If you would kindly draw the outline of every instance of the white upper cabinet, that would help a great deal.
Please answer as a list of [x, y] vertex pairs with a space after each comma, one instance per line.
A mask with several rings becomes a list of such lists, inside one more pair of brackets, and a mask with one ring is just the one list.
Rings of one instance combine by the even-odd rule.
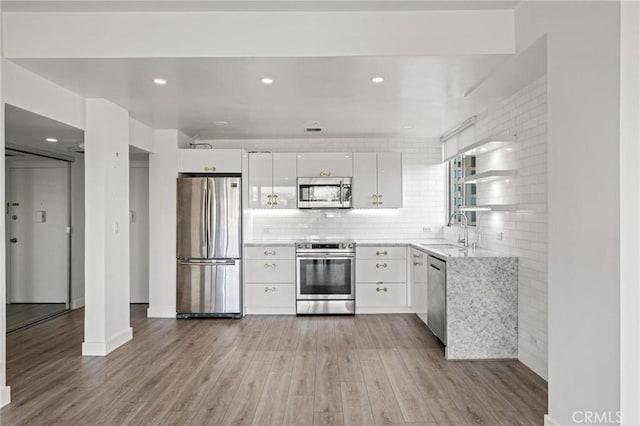
[[296, 154], [292, 153], [251, 153], [249, 156], [249, 208], [296, 208], [297, 179], [296, 178]]
[[242, 173], [242, 149], [179, 149], [179, 172], [186, 173]]
[[297, 153], [297, 167], [298, 177], [353, 177], [353, 164], [352, 153]]
[[379, 153], [354, 153], [353, 166], [354, 170], [353, 179], [354, 208], [402, 208], [402, 154], [398, 152], [381, 152]]

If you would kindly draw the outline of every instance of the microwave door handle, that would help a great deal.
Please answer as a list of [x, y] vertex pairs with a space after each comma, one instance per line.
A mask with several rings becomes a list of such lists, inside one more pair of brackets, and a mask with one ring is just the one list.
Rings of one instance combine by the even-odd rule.
[[344, 207], [344, 183], [341, 179], [340, 184], [340, 206], [343, 207]]

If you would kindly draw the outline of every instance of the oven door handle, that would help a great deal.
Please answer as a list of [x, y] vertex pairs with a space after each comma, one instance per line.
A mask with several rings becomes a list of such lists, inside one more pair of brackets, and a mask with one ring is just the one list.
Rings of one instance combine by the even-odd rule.
[[296, 256], [297, 258], [312, 259], [310, 258], [327, 259], [332, 259], [341, 260], [343, 259], [350, 260], [355, 258], [355, 254], [332, 254], [310, 253], [297, 253]]

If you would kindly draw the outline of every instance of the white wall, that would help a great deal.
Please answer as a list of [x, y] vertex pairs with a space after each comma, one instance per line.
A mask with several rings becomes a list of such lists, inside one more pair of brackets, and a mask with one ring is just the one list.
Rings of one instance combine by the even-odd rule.
[[58, 85], [2, 57], [2, 63], [4, 71], [2, 75], [3, 97], [3, 103], [7, 103], [80, 129], [84, 129], [84, 100], [81, 96]]
[[[66, 230], [70, 223], [69, 162], [48, 160], [33, 161], [16, 160], [7, 160], [7, 191], [6, 195], [9, 205], [9, 238], [17, 238], [18, 242], [10, 245], [7, 253], [8, 269], [9, 303], [67, 303], [69, 299], [69, 238]], [[46, 211], [46, 218], [45, 222], [39, 222], [36, 216], [36, 211]]]
[[149, 155], [149, 209], [151, 213], [149, 219], [149, 302], [148, 317], [175, 318], [176, 312], [176, 196], [176, 180], [178, 172], [178, 147], [185, 136], [176, 130], [155, 130], [154, 135], [154, 152]]
[[[211, 143], [217, 148], [243, 148], [250, 151], [293, 152], [362, 152], [399, 151], [403, 153], [403, 208], [374, 210], [356, 209], [326, 212], [322, 211], [286, 210], [255, 210], [251, 211], [252, 227], [246, 228], [253, 233], [246, 239], [297, 239], [311, 237], [330, 237], [334, 236], [365, 239], [420, 239], [441, 237], [445, 219], [444, 202], [444, 176], [441, 161], [441, 148], [439, 139], [315, 139], [203, 141]], [[424, 232], [422, 228], [429, 228], [432, 232]]]
[[621, 406], [624, 425], [640, 425], [640, 284], [640, 220], [640, 167], [640, 89], [640, 2], [622, 2], [621, 7], [621, 125], [620, 176], [621, 210], [621, 225], [620, 229], [621, 243], [621, 350]]
[[[272, 12], [118, 13], [31, 13], [9, 12], [3, 16], [5, 26], [4, 55], [11, 58], [156, 57], [265, 57], [413, 55], [497, 54], [513, 52], [513, 10], [482, 10], [474, 11], [315, 12]], [[224, 40], [224, 42], [202, 42], [209, 40]]]
[[77, 309], [84, 306], [85, 268], [84, 270], [85, 254], [85, 205], [84, 200], [85, 196], [84, 173], [84, 156], [81, 154], [74, 154], [75, 161], [71, 165], [71, 228], [72, 232], [71, 245], [71, 309]]
[[87, 121], [85, 136], [85, 249], [85, 339], [83, 345], [83, 355], [106, 355], [132, 338], [129, 308], [129, 117], [127, 111], [103, 99], [88, 99], [86, 103]]
[[149, 299], [149, 161], [136, 160], [131, 162], [130, 169], [130, 211], [132, 215], [130, 226], [130, 303], [148, 303]]
[[[476, 130], [477, 140], [494, 135], [517, 135], [517, 143], [510, 145], [509, 150], [503, 149], [477, 156], [477, 173], [492, 170], [515, 169], [519, 175], [506, 181], [477, 183], [478, 204], [518, 204], [518, 212], [479, 212], [476, 230], [482, 246], [506, 254], [519, 256], [518, 298], [519, 360], [547, 380], [547, 101], [546, 76], [522, 88], [510, 96], [490, 106], [478, 115]], [[497, 233], [502, 233], [503, 239], [497, 240]]]
[[516, 8], [516, 47], [519, 52], [547, 33], [548, 45], [548, 289], [548, 332], [549, 422], [565, 425], [574, 423], [576, 411], [585, 410], [608, 413], [614, 416], [620, 408], [620, 294], [619, 235], [620, 195], [619, 191], [620, 65], [620, 11], [618, 2], [521, 2]]

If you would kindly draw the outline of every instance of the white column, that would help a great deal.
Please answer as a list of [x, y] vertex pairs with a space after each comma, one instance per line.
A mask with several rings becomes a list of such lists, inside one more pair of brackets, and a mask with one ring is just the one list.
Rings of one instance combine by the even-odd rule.
[[132, 331], [130, 324], [129, 301], [129, 119], [127, 111], [103, 99], [86, 99], [85, 164], [85, 339], [83, 345], [83, 355], [104, 356], [131, 339]]
[[175, 318], [176, 313], [176, 181], [178, 170], [178, 147], [181, 134], [176, 130], [155, 130], [154, 135], [154, 152], [149, 154], [149, 262], [149, 302], [148, 317], [161, 318]]
[[[5, 272], [6, 264], [6, 248], [4, 243], [0, 245], [0, 408], [10, 402], [10, 387], [6, 386], [6, 286], [6, 276]], [[3, 108], [0, 112], [0, 149], [4, 152], [5, 141], [4, 138], [5, 131], [4, 126], [4, 101], [0, 86], [0, 104]], [[1, 204], [5, 206], [5, 161], [1, 161], [0, 172], [0, 188], [2, 188], [0, 199]], [[5, 215], [0, 215], [0, 238], [2, 242], [6, 241], [5, 228]], [[0, 58], [0, 81], [2, 81], [2, 58]], [[0, 45], [2, 41], [2, 23], [0, 19]], [[0, 2], [0, 14], [2, 7]]]

